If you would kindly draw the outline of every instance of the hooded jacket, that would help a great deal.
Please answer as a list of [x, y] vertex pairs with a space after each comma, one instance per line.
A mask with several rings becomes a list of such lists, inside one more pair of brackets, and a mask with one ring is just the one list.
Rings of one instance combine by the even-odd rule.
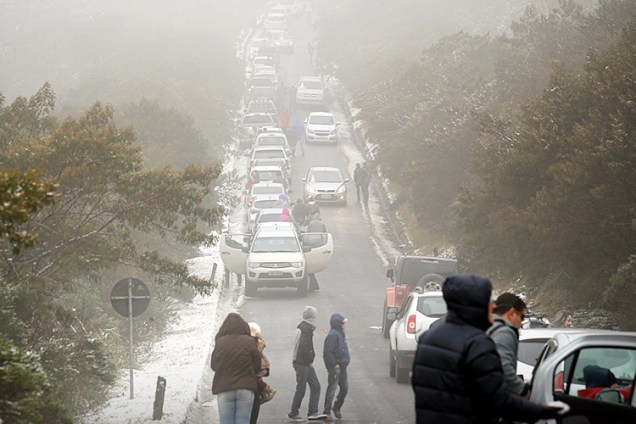
[[215, 372], [211, 391], [215, 394], [243, 389], [257, 391], [257, 378], [256, 373], [261, 369], [261, 357], [255, 338], [251, 336], [248, 323], [239, 315], [235, 313], [230, 313], [223, 322], [215, 338], [215, 346], [211, 356], [211, 367]]
[[323, 359], [327, 370], [333, 369], [337, 364], [342, 368], [346, 368], [350, 362], [350, 355], [349, 353], [345, 335], [342, 325], [345, 320], [343, 315], [336, 313], [331, 316], [330, 321], [331, 328], [324, 342], [323, 355]]
[[444, 322], [432, 330], [426, 332], [420, 337], [413, 367], [412, 383], [415, 394], [417, 424], [429, 424], [492, 423], [497, 416], [527, 422], [534, 422], [540, 418], [543, 407], [507, 392], [500, 359], [494, 343], [484, 332], [489, 328], [488, 311], [492, 287], [489, 279], [471, 275], [455, 275], [447, 278], [442, 289], [448, 312]]
[[313, 342], [313, 336], [316, 325], [315, 326], [317, 309], [308, 305], [303, 312], [303, 319], [297, 327], [296, 336], [294, 345], [293, 362], [293, 366], [308, 366], [312, 365], [315, 358], [315, 352]]

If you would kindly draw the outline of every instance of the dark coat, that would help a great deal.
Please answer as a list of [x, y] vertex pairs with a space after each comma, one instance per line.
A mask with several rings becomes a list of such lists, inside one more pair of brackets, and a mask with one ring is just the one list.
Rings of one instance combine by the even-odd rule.
[[481, 277], [466, 275], [458, 275], [447, 278], [442, 288], [448, 311], [445, 321], [432, 330], [425, 332], [419, 339], [413, 370], [412, 382], [415, 395], [417, 424], [427, 424], [492, 423], [496, 416], [527, 422], [533, 422], [540, 418], [543, 407], [507, 393], [500, 359], [493, 341], [484, 332], [489, 328], [488, 313], [491, 291], [491, 281]]
[[257, 391], [257, 378], [256, 373], [261, 369], [261, 356], [257, 346], [257, 340], [251, 336], [249, 326], [241, 316], [235, 313], [229, 313], [215, 337], [215, 346], [211, 356], [211, 367], [215, 372], [211, 391], [215, 394], [242, 389]]
[[368, 173], [364, 168], [360, 166], [356, 166], [355, 170], [354, 171], [354, 182], [358, 185], [363, 185], [368, 184], [370, 178]]
[[303, 320], [297, 327], [300, 332], [298, 340], [297, 350], [294, 357], [293, 364], [295, 366], [308, 366], [312, 364], [315, 358], [315, 352], [313, 342], [313, 335], [315, 327]]
[[329, 371], [337, 365], [343, 368], [347, 367], [350, 362], [350, 356], [344, 332], [342, 326], [345, 317], [340, 314], [333, 314], [330, 319], [331, 328], [324, 342], [323, 355], [325, 366]]

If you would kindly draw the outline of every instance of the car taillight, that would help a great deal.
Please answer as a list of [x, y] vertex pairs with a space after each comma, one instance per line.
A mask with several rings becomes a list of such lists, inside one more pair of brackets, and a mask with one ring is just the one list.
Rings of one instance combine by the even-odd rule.
[[415, 334], [416, 332], [416, 315], [409, 315], [407, 319], [406, 329], [408, 334]]

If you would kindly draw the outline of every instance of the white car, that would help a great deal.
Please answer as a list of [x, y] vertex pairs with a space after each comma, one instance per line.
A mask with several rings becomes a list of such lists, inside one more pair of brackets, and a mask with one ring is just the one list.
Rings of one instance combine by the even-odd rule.
[[252, 204], [256, 197], [265, 196], [276, 196], [277, 199], [281, 194], [286, 194], [283, 184], [279, 183], [267, 182], [263, 182], [261, 183], [255, 183], [249, 188], [251, 189], [245, 191], [245, 207], [250, 208]]
[[255, 148], [260, 147], [269, 147], [273, 146], [278, 147], [283, 147], [289, 156], [291, 156], [291, 150], [286, 134], [281, 130], [273, 129], [271, 130], [263, 131], [257, 135], [254, 146]]
[[312, 112], [305, 120], [305, 138], [307, 143], [314, 142], [325, 142], [336, 143], [338, 140], [338, 131], [337, 127], [341, 124], [335, 120], [333, 113], [323, 112]]
[[270, 30], [266, 32], [266, 35], [270, 40], [275, 49], [280, 52], [287, 53], [293, 53], [294, 47], [294, 43], [287, 31], [283, 30]]
[[[566, 417], [553, 420], [541, 420], [537, 422], [547, 424], [569, 422], [596, 424], [607, 423], [636, 423], [636, 397], [633, 392], [636, 382], [636, 332], [626, 332], [588, 329], [584, 331], [558, 333], [546, 343], [540, 355], [533, 374], [532, 383], [531, 401], [544, 405], [553, 401], [561, 401], [569, 405], [570, 411]], [[586, 388], [585, 376], [587, 366], [596, 366], [611, 371], [616, 380], [616, 387], [608, 387]]]
[[281, 30], [287, 30], [288, 26], [288, 22], [286, 14], [275, 12], [268, 13], [263, 22], [263, 27], [267, 30], [272, 30], [276, 29]]
[[346, 185], [349, 180], [344, 178], [341, 172], [338, 168], [330, 167], [310, 167], [306, 175], [303, 179], [304, 183], [303, 195], [306, 202], [310, 196], [317, 202], [324, 203], [337, 203], [346, 206], [347, 202], [347, 189]]
[[285, 168], [291, 169], [291, 164], [290, 157], [285, 147], [281, 146], [260, 146], [258, 147], [254, 147], [253, 151], [251, 155], [249, 164], [250, 168], [255, 165], [254, 161], [257, 159], [285, 159]]
[[245, 214], [245, 221], [247, 224], [248, 228], [255, 228], [254, 223], [257, 215], [259, 211], [263, 209], [267, 209], [279, 207], [280, 203], [280, 195], [261, 195], [255, 197], [252, 202], [249, 208], [246, 209]]
[[317, 76], [301, 76], [296, 86], [296, 103], [300, 105], [304, 104], [311, 105], [323, 105], [325, 101], [324, 87], [321, 78]]
[[259, 65], [254, 67], [252, 74], [252, 80], [267, 79], [269, 80], [272, 86], [276, 86], [278, 83], [278, 74], [276, 70], [273, 66], [265, 65]]
[[407, 297], [389, 331], [390, 344], [389, 349], [389, 375], [396, 378], [397, 383], [408, 383], [417, 346], [417, 342], [420, 335], [429, 329], [431, 324], [447, 314], [447, 308], [441, 291], [434, 291], [424, 292], [419, 286]]
[[233, 234], [220, 236], [220, 253], [225, 266], [232, 272], [245, 275], [245, 295], [250, 296], [256, 296], [258, 288], [273, 287], [295, 287], [301, 296], [306, 295], [308, 290], [308, 274], [324, 270], [330, 262], [333, 252], [333, 241], [330, 233], [314, 233], [297, 235], [294, 230], [277, 229], [259, 231], [252, 237], [241, 234]]
[[279, 6], [285, 8], [288, 16], [292, 16], [297, 14], [301, 12], [303, 4], [302, 5], [302, 0], [279, 0]]

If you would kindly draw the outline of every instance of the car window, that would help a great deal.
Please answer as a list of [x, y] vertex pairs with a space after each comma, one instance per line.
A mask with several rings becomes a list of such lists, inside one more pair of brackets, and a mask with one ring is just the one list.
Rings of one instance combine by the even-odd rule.
[[285, 158], [285, 154], [283, 150], [257, 150], [254, 154], [254, 159], [280, 158]]
[[333, 125], [335, 124], [335, 120], [333, 116], [324, 116], [320, 115], [314, 116], [315, 115], [310, 115], [309, 120], [308, 119], [309, 124], [318, 125]]
[[518, 354], [518, 360], [523, 363], [534, 366], [541, 353], [545, 344], [548, 339], [543, 337], [542, 339], [528, 339], [519, 341]]
[[323, 90], [322, 83], [318, 81], [302, 81], [299, 86], [299, 88], [302, 88], [314, 90]]
[[617, 403], [630, 403], [633, 392], [634, 379], [636, 372], [636, 350], [624, 348], [606, 347], [593, 347], [582, 349], [570, 355], [558, 364], [553, 373], [554, 387], [553, 392], [570, 396]]
[[275, 207], [276, 204], [278, 200], [276, 199], [268, 199], [264, 200], [256, 200], [253, 205], [254, 208], [258, 209], [262, 209]]
[[246, 124], [269, 124], [273, 123], [273, 122], [272, 118], [268, 115], [246, 115], [244, 118], [243, 123]]
[[283, 187], [281, 186], [256, 186], [258, 187], [253, 187], [252, 192], [253, 195], [264, 194], [278, 194], [283, 192]]
[[270, 170], [266, 171], [256, 171], [260, 181], [273, 181], [274, 179], [278, 177], [282, 177], [282, 174], [280, 170], [274, 170], [268, 171]]
[[403, 266], [401, 268], [401, 273], [398, 277], [398, 282], [415, 283], [422, 277], [428, 274], [438, 274], [444, 277], [458, 273], [457, 263], [453, 261], [439, 261], [434, 259], [418, 258], [409, 258], [404, 260]]
[[402, 318], [404, 315], [406, 311], [408, 311], [410, 306], [412, 302], [412, 296], [408, 296], [407, 299], [402, 306], [398, 314], [398, 318]]
[[440, 297], [419, 297], [417, 305], [417, 311], [427, 316], [434, 317], [439, 317], [445, 315], [447, 312], [447, 308], [446, 303], [441, 295]]
[[284, 146], [286, 141], [284, 137], [278, 136], [267, 136], [265, 137], [259, 137], [257, 141], [258, 145], [261, 146]]
[[300, 252], [300, 247], [295, 237], [257, 237], [254, 242], [252, 248], [252, 252], [256, 253], [275, 252]]

